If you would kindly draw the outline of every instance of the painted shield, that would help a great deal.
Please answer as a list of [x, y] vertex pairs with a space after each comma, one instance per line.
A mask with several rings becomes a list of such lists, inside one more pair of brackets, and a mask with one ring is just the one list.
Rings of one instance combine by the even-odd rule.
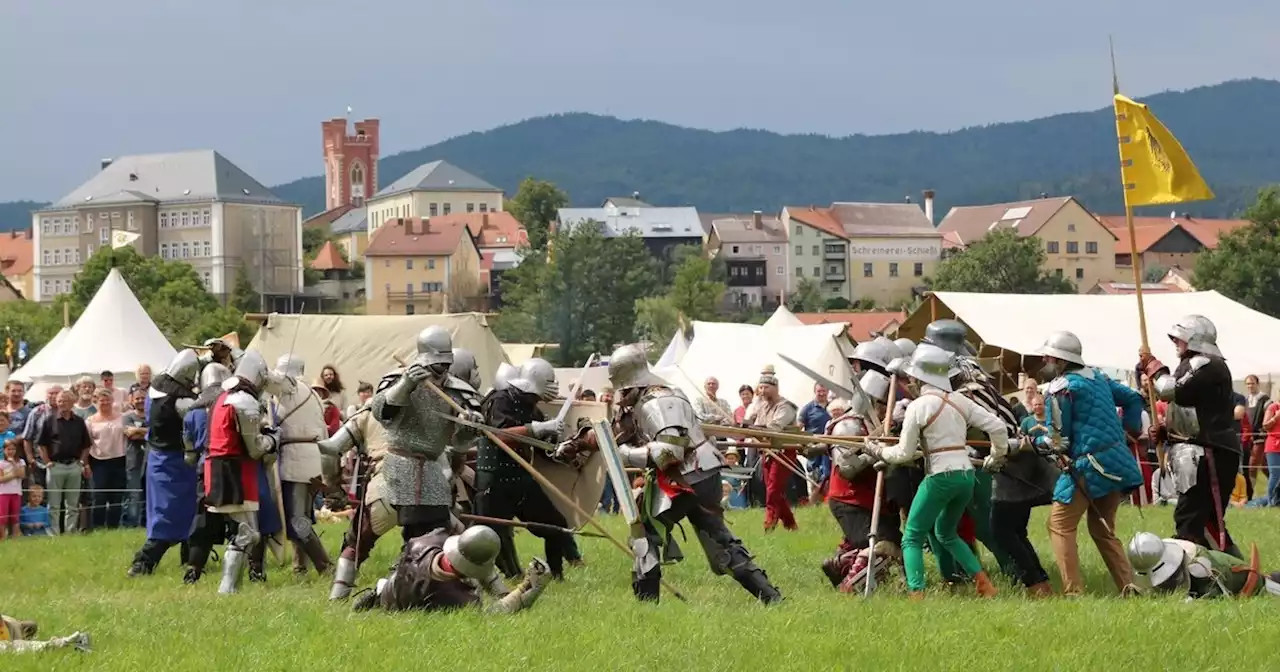
[[[598, 508], [605, 488], [606, 474], [604, 458], [598, 453], [593, 454], [580, 468], [551, 459], [535, 451], [533, 463], [536, 469], [587, 513], [594, 513]], [[565, 416], [565, 429], [560, 441], [566, 440], [577, 433], [579, 427], [607, 418], [607, 405], [599, 402], [575, 401]], [[549, 498], [563, 514], [571, 527], [579, 529], [587, 524], [587, 519], [548, 492]], [[551, 402], [544, 402], [537, 405], [546, 417], [557, 417], [566, 401], [558, 400]]]

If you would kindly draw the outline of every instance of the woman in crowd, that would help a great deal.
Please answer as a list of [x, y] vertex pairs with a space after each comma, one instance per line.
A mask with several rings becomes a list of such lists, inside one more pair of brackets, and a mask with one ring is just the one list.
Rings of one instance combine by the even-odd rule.
[[0, 458], [0, 539], [19, 536], [19, 521], [22, 505], [22, 482], [26, 473], [26, 465], [21, 456], [21, 439], [9, 438], [3, 443], [3, 454]]
[[335, 434], [341, 426], [343, 421], [341, 412], [332, 397], [332, 393], [322, 378], [312, 385], [312, 389], [320, 399], [323, 411], [323, 417], [329, 436]]
[[328, 364], [322, 368], [320, 375], [320, 384], [329, 392], [328, 397], [340, 414], [346, 409], [346, 400], [344, 391], [344, 387], [334, 365]]
[[734, 413], [734, 422], [739, 425], [743, 424], [745, 415], [754, 400], [754, 389], [748, 385], [742, 385], [738, 390], [741, 406], [736, 409]]
[[75, 383], [72, 388], [76, 395], [76, 401], [73, 407], [72, 412], [83, 420], [98, 412], [94, 404], [96, 384], [92, 378], [88, 376], [81, 376]]
[[1270, 506], [1280, 505], [1280, 421], [1280, 402], [1271, 401], [1267, 404], [1262, 421], [1261, 428], [1265, 435], [1265, 458], [1268, 470], [1267, 490], [1265, 498]]
[[126, 459], [126, 441], [122, 414], [116, 410], [113, 392], [105, 387], [97, 390], [94, 395], [97, 412], [84, 420], [93, 444], [90, 450], [90, 472], [93, 507], [91, 518], [92, 529], [106, 528], [114, 529], [119, 527], [123, 510], [124, 491], [128, 486]]
[[[1270, 470], [1265, 457], [1265, 449], [1268, 431], [1262, 427], [1266, 411], [1271, 401], [1268, 395], [1261, 391], [1259, 377], [1250, 373], [1245, 380], [1247, 391], [1247, 416], [1251, 432], [1252, 442], [1243, 446], [1243, 470], [1250, 499], [1252, 499], [1256, 476], [1261, 471], [1270, 483]], [[1270, 496], [1269, 491], [1262, 496]]]
[[356, 403], [346, 407], [345, 412], [345, 417], [350, 418], [371, 399], [375, 391], [371, 383], [361, 381], [358, 385]]

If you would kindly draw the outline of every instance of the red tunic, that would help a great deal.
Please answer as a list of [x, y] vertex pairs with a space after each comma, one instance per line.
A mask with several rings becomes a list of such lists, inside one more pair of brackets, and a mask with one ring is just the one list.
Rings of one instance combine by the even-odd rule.
[[[876, 473], [873, 469], [867, 469], [858, 477], [850, 481], [841, 476], [833, 466], [830, 476], [827, 498], [869, 510], [874, 508]], [[829, 434], [838, 423], [849, 418], [857, 418], [852, 415], [841, 415], [828, 422], [826, 430]]]
[[257, 476], [258, 462], [249, 457], [239, 432], [235, 409], [225, 403], [229, 393], [223, 392], [214, 403], [209, 422], [208, 458], [205, 462], [204, 471], [205, 494], [209, 495], [214, 484], [213, 465], [214, 460], [233, 460], [238, 463], [242, 491], [246, 502], [259, 502], [258, 480]]

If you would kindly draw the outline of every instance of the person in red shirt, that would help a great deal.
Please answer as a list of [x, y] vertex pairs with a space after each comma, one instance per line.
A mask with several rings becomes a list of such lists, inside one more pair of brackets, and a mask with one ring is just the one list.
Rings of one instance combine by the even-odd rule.
[[322, 381], [316, 381], [311, 387], [321, 401], [324, 421], [328, 432], [328, 436], [334, 436], [342, 424], [342, 413], [334, 403], [330, 397], [330, 393]]

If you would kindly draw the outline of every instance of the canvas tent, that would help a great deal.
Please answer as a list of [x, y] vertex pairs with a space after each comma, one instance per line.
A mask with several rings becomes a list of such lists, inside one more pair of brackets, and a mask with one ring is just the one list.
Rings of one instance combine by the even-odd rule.
[[157, 372], [167, 366], [176, 352], [145, 311], [125, 282], [118, 269], [112, 269], [80, 317], [65, 334], [46, 357], [47, 345], [19, 374], [35, 383], [68, 382], [81, 375], [96, 375], [108, 369], [115, 374], [117, 387], [127, 387], [134, 379], [134, 371], [140, 364], [148, 364]]
[[259, 351], [272, 367], [281, 355], [292, 353], [304, 361], [307, 380], [317, 378], [322, 367], [331, 364], [337, 370], [352, 399], [359, 380], [376, 384], [383, 376], [397, 366], [396, 356], [407, 362], [416, 354], [415, 345], [417, 334], [430, 325], [439, 325], [451, 331], [454, 348], [465, 348], [476, 356], [484, 388], [491, 386], [494, 373], [501, 362], [507, 361], [502, 345], [492, 333], [483, 314], [475, 313], [395, 316], [319, 315], [285, 315], [272, 313], [246, 349]]
[[686, 338], [682, 330], [678, 328], [662, 355], [656, 363], [655, 367], [662, 368], [669, 367], [681, 361], [687, 352], [689, 346], [690, 340]]
[[39, 371], [48, 366], [49, 362], [56, 358], [56, 352], [70, 331], [70, 327], [64, 327], [25, 364], [10, 375], [10, 379], [30, 383], [34, 379], [27, 373], [31, 371]]
[[[1023, 295], [935, 292], [900, 328], [898, 333], [919, 340], [929, 320], [955, 317], [970, 327], [973, 340], [982, 342], [985, 355], [1003, 349], [1006, 370], [1015, 371], [1022, 356], [1034, 354], [1051, 331], [1070, 330], [1082, 340], [1086, 362], [1111, 371], [1130, 372], [1136, 364], [1140, 341], [1136, 299], [1131, 295]], [[1280, 379], [1280, 353], [1273, 345], [1280, 341], [1280, 320], [1258, 313], [1213, 291], [1143, 296], [1149, 340], [1154, 355], [1172, 367], [1178, 359], [1166, 331], [1181, 317], [1195, 313], [1211, 319], [1218, 329], [1218, 344], [1238, 382], [1249, 374]]]
[[804, 323], [798, 318], [784, 305], [780, 305], [764, 324], [765, 327], [797, 327], [804, 326]]

